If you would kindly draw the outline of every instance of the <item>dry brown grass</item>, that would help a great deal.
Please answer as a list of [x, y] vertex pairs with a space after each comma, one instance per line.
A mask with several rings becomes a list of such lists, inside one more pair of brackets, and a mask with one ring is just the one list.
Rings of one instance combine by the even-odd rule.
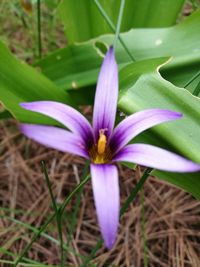
[[[40, 165], [41, 160], [46, 160], [54, 193], [58, 202], [61, 202], [64, 198], [78, 183], [84, 166], [84, 160], [43, 147], [22, 137], [16, 127], [16, 123], [12, 121], [0, 123], [0, 200], [1, 206], [0, 215], [6, 215], [36, 227], [39, 227], [52, 212], [51, 203], [48, 191]], [[177, 267], [200, 267], [200, 234], [199, 229], [200, 203], [188, 194], [152, 176], [145, 184], [145, 206], [146, 230], [149, 262], [148, 266]], [[143, 245], [141, 229], [141, 201], [139, 195], [121, 220], [117, 241], [114, 248], [109, 251], [101, 248], [93, 262], [98, 266], [119, 266], [136, 267], [143, 266]], [[66, 266], [80, 266], [83, 259], [75, 254], [87, 256], [96, 243], [100, 236], [97, 224], [90, 182], [85, 186], [77, 221], [77, 226], [70, 242], [68, 235], [70, 214], [75, 202], [74, 198], [67, 208], [64, 216], [63, 231], [64, 239], [76, 253], [66, 252], [67, 261]], [[18, 254], [30, 240], [32, 232], [5, 218], [0, 218], [0, 247]], [[59, 265], [59, 246], [42, 236], [33, 246], [26, 256], [44, 263]], [[123, 203], [136, 183], [133, 171], [123, 167], [119, 166], [120, 176], [121, 202]], [[58, 239], [55, 221], [48, 229], [48, 234]], [[1, 258], [14, 260], [14, 257], [1, 253]], [[15, 209], [23, 211], [16, 214]], [[8, 208], [8, 211], [1, 208]], [[3, 266], [11, 266], [4, 264]]]

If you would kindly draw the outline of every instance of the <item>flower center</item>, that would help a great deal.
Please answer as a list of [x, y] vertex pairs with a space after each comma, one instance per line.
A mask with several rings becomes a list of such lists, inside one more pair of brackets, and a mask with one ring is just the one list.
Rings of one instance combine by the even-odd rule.
[[97, 144], [94, 144], [90, 150], [89, 151], [90, 156], [93, 163], [98, 164], [104, 164], [110, 162], [112, 158], [112, 154], [110, 149], [108, 145], [107, 147], [107, 138], [105, 134], [106, 129], [101, 129], [99, 132], [99, 138]]

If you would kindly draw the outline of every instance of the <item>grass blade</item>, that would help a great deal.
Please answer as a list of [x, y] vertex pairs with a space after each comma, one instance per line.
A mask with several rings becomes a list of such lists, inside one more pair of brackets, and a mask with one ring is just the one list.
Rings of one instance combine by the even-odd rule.
[[187, 82], [184, 86], [184, 88], [188, 87], [200, 74], [200, 71], [199, 71]]
[[140, 200], [141, 202], [141, 228], [143, 244], [143, 253], [144, 263], [144, 267], [148, 267], [148, 251], [146, 235], [145, 222], [145, 209], [144, 202], [145, 198], [144, 191], [144, 186], [141, 190]]
[[[78, 212], [81, 202], [81, 196], [83, 192], [83, 187], [82, 187], [77, 194], [76, 200], [72, 215], [72, 221], [70, 229], [70, 236], [72, 235], [75, 229], [76, 225], [76, 220]], [[89, 164], [90, 163], [89, 160], [88, 160], [85, 165], [83, 171], [82, 178], [81, 176], [81, 181], [85, 178], [88, 172]]]
[[[112, 21], [111, 21], [109, 17], [106, 13], [104, 9], [102, 7], [98, 0], [94, 0], [94, 2], [98, 9], [100, 13], [101, 13], [105, 20], [108, 24], [113, 32], [116, 32], [116, 28]], [[133, 62], [134, 61], [136, 60], [134, 58], [128, 49], [126, 45], [120, 35], [119, 34], [119, 39], [122, 45], [127, 53]]]
[[58, 231], [59, 238], [60, 244], [60, 251], [61, 263], [61, 267], [65, 266], [64, 265], [64, 261], [63, 246], [62, 228], [62, 219], [59, 210], [58, 210], [56, 202], [52, 192], [51, 185], [47, 171], [46, 166], [44, 161], [42, 161], [42, 167], [45, 177], [45, 178], [48, 188], [51, 198], [53, 206], [54, 212], [56, 215], [56, 219]]
[[196, 87], [193, 93], [194, 96], [198, 96], [200, 92], [200, 82], [199, 82]]
[[121, 24], [123, 15], [124, 8], [125, 4], [125, 0], [121, 0], [120, 8], [118, 18], [116, 30], [114, 44], [114, 49], [116, 49], [117, 42], [119, 38]]
[[38, 44], [38, 58], [41, 59], [42, 55], [42, 48], [41, 33], [41, 4], [40, 0], [37, 0], [37, 26], [38, 40], [37, 38]]
[[[46, 228], [51, 221], [55, 218], [56, 214], [57, 213], [53, 213], [46, 221], [41, 227], [38, 231], [32, 238], [29, 244], [24, 248], [22, 252], [16, 260], [14, 264], [14, 267], [16, 267], [20, 261], [21, 261], [23, 257], [28, 251], [31, 247], [32, 245], [38, 238], [41, 234]], [[79, 183], [75, 188], [65, 199], [62, 205], [60, 206], [59, 211], [61, 215], [62, 215], [66, 207], [70, 201], [73, 196], [89, 181], [90, 177], [89, 175], [87, 176], [86, 176], [84, 180]]]

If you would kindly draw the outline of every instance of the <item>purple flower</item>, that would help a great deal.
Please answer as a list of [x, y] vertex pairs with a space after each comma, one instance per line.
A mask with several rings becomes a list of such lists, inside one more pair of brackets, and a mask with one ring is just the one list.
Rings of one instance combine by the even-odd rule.
[[119, 193], [118, 172], [115, 163], [119, 161], [133, 162], [142, 165], [166, 171], [179, 172], [194, 172], [200, 170], [200, 165], [163, 149], [151, 145], [143, 144], [127, 144], [137, 135], [149, 128], [164, 122], [178, 119], [182, 117], [180, 113], [168, 110], [156, 109], [149, 109], [138, 112], [126, 118], [114, 128], [116, 114], [118, 94], [118, 70], [112, 46], [107, 53], [103, 62], [98, 79], [94, 106], [93, 121], [92, 126], [83, 115], [71, 107], [61, 103], [50, 101], [40, 101], [28, 103], [20, 103], [23, 108], [49, 116], [63, 124], [68, 130], [50, 126], [23, 124], [21, 126], [21, 130], [25, 135], [34, 140], [49, 147], [81, 156], [91, 161], [91, 173], [93, 190], [98, 219], [102, 235], [107, 248], [111, 248], [115, 242], [119, 219]]

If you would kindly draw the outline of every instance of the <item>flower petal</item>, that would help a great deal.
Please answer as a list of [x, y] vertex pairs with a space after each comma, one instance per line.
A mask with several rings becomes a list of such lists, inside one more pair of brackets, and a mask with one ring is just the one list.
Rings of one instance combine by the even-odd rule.
[[180, 113], [168, 110], [156, 109], [148, 109], [136, 113], [132, 115], [131, 115], [122, 121], [115, 129], [112, 136], [111, 135], [110, 145], [112, 149], [115, 153], [121, 149], [123, 147], [136, 136], [140, 133], [147, 129], [164, 122], [178, 119], [182, 117], [182, 114]]
[[68, 129], [82, 137], [87, 143], [91, 138], [93, 142], [93, 131], [91, 126], [85, 117], [79, 112], [73, 108], [67, 105], [58, 102], [50, 101], [35, 101], [37, 102], [21, 103], [20, 106], [28, 110], [40, 113], [48, 116], [58, 121], [68, 128]]
[[116, 237], [119, 219], [119, 191], [118, 174], [117, 167], [113, 165], [106, 164], [102, 165], [98, 164], [91, 164], [91, 171], [93, 191], [99, 224], [104, 241], [107, 248], [111, 248], [114, 244]]
[[112, 46], [107, 53], [103, 62], [98, 79], [95, 98], [93, 117], [93, 126], [95, 134], [96, 142], [99, 137], [99, 129], [108, 129], [105, 133], [108, 138], [112, 132], [114, 125], [116, 114], [118, 94], [118, 69], [115, 58]]
[[81, 156], [87, 158], [89, 158], [87, 151], [84, 146], [82, 139], [78, 136], [66, 130], [60, 128], [49, 126], [38, 125], [28, 124], [20, 124], [20, 129], [23, 134], [37, 142], [46, 146], [52, 148], [59, 150], [63, 152], [66, 152]]
[[121, 161], [134, 162], [134, 163], [150, 167], [161, 170], [173, 172], [195, 172], [200, 170], [200, 164], [196, 163], [195, 163], [176, 154], [160, 148], [151, 145], [141, 144], [131, 144], [133, 145], [128, 145], [118, 152], [114, 158], [113, 157], [113, 161]]

